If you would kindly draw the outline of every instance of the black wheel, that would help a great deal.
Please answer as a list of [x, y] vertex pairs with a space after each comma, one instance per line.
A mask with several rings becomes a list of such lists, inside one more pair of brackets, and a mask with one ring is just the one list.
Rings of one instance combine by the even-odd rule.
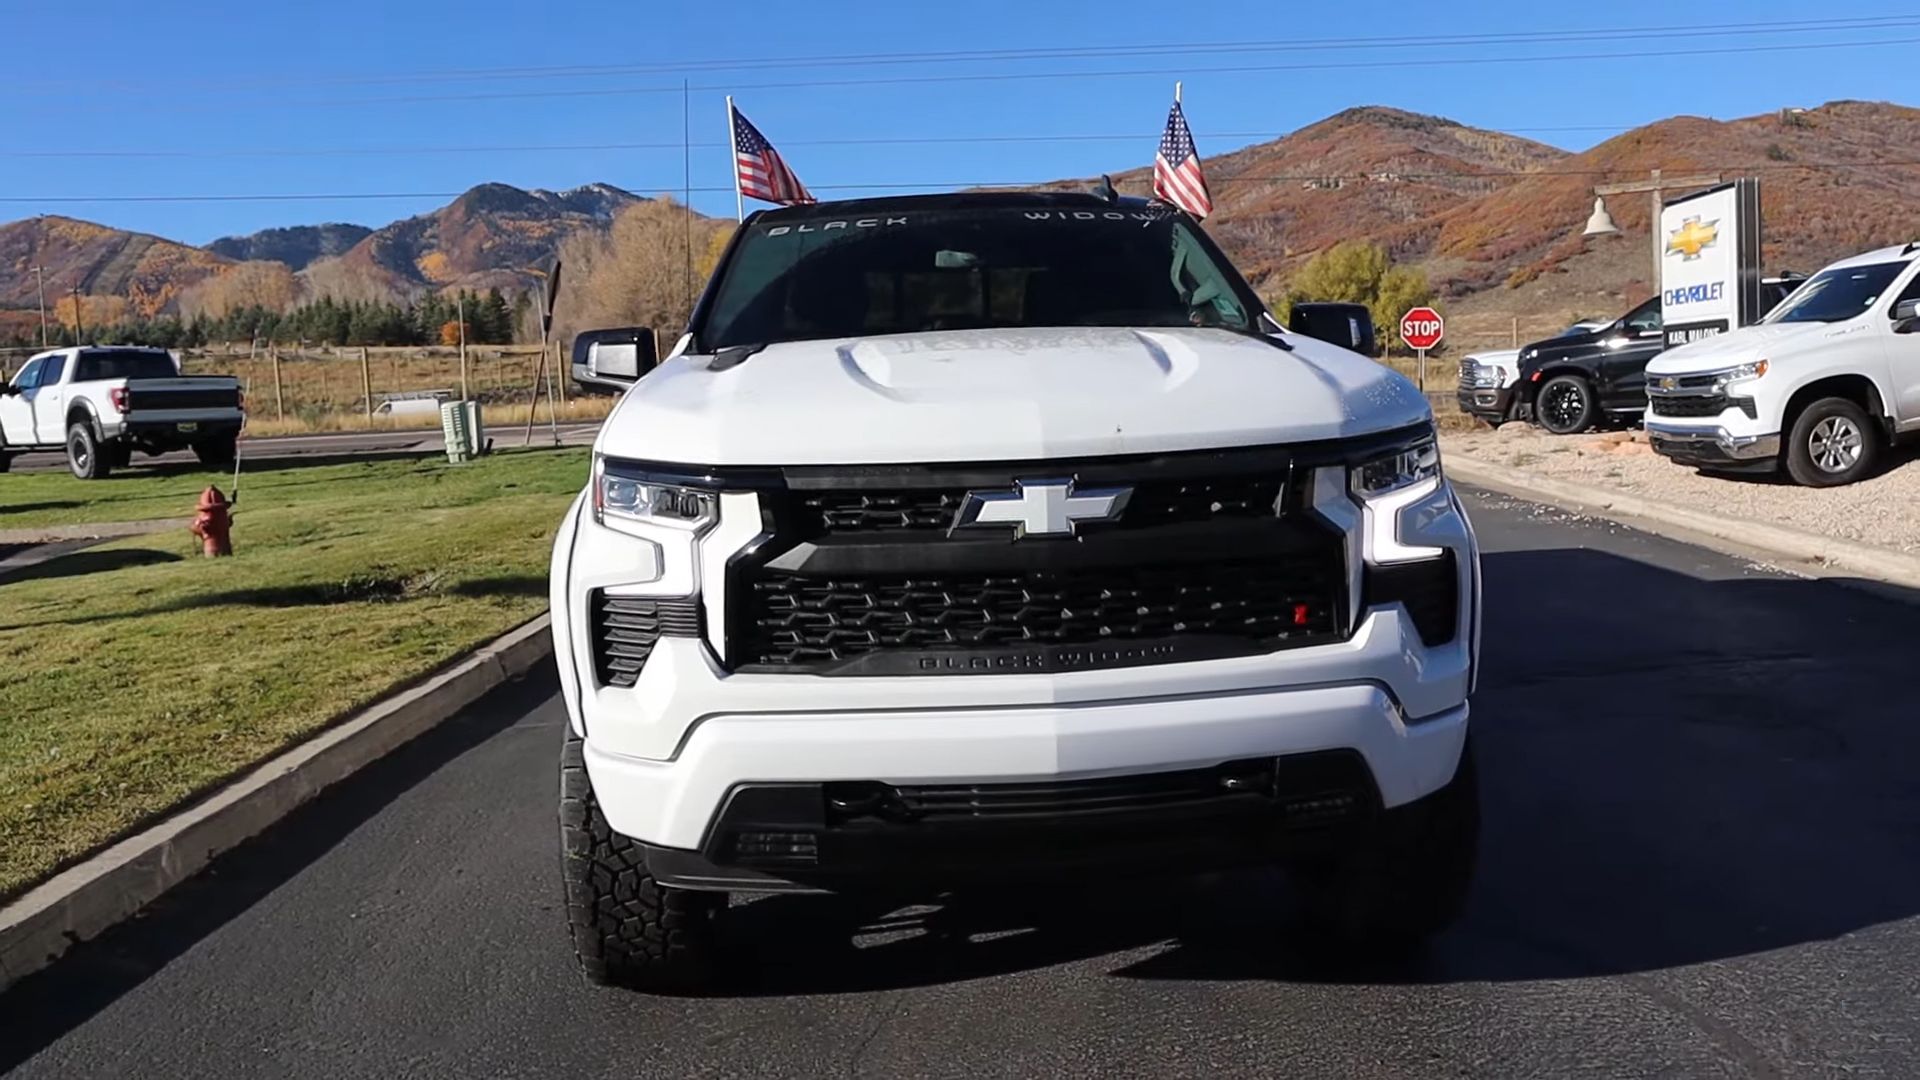
[[70, 469], [78, 479], [100, 479], [109, 476], [112, 467], [108, 452], [102, 447], [93, 430], [91, 424], [83, 420], [75, 423], [68, 430], [66, 445]]
[[710, 981], [713, 964], [713, 918], [726, 904], [725, 894], [674, 889], [662, 886], [649, 874], [640, 844], [612, 830], [600, 811], [583, 760], [582, 741], [569, 729], [562, 749], [560, 814], [563, 876], [568, 923], [579, 964], [590, 982], [652, 991], [687, 992], [699, 990]]
[[1852, 483], [1870, 476], [1878, 465], [1882, 444], [1879, 426], [1861, 406], [1849, 399], [1827, 398], [1813, 402], [1800, 413], [1792, 426], [1786, 456], [1787, 471], [1793, 480], [1804, 486], [1827, 487]]
[[1548, 380], [1539, 390], [1534, 411], [1535, 417], [1541, 427], [1551, 433], [1560, 435], [1575, 434], [1586, 431], [1593, 425], [1598, 411], [1591, 386], [1585, 378], [1577, 375], [1560, 375]]
[[233, 464], [237, 453], [236, 437], [229, 435], [193, 444], [193, 450], [200, 463], [209, 466], [224, 466]]
[[1385, 812], [1356, 845], [1296, 866], [1294, 875], [1311, 922], [1343, 943], [1370, 952], [1398, 952], [1410, 949], [1454, 923], [1463, 911], [1476, 867], [1480, 804], [1470, 743], [1464, 750], [1452, 782], [1423, 799]]
[[9, 471], [11, 460], [11, 455], [6, 452], [4, 448], [0, 448], [0, 473], [5, 473]]

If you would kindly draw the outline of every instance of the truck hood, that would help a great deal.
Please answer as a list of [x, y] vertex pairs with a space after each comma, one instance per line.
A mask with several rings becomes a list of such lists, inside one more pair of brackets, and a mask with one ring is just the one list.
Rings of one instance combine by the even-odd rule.
[[1858, 332], [1853, 321], [1838, 323], [1803, 322], [1755, 325], [1719, 334], [1664, 351], [1649, 362], [1646, 371], [1651, 375], [1686, 374], [1719, 369], [1765, 358], [1772, 359], [1786, 350], [1801, 348], [1820, 340]]
[[1430, 415], [1425, 399], [1407, 379], [1358, 355], [1317, 340], [1287, 334], [1292, 353], [1248, 337], [1214, 329], [1041, 328], [953, 331], [775, 344], [729, 370], [709, 371], [710, 356], [673, 357], [629, 390], [601, 430], [596, 449], [613, 456], [705, 465], [869, 464], [928, 461], [969, 461], [1096, 456], [1319, 440], [1386, 430], [1420, 422]]

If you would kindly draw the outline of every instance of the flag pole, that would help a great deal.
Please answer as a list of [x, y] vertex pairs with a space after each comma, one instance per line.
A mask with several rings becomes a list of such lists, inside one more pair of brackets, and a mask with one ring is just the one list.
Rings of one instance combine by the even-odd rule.
[[1180, 104], [1182, 97], [1182, 81], [1176, 81], [1175, 92], [1175, 101], [1176, 105]]
[[736, 196], [736, 221], [744, 221], [744, 207], [740, 179], [737, 141], [734, 122], [735, 112], [732, 95], [726, 95], [729, 137], [728, 145], [732, 163], [732, 171]]

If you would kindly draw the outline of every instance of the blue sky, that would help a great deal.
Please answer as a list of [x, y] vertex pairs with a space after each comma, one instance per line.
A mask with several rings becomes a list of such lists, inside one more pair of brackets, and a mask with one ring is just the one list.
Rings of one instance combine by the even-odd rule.
[[[326, 4], [238, 2], [32, 4], [0, 6], [0, 35], [18, 60], [0, 91], [7, 138], [0, 155], [0, 220], [56, 212], [197, 243], [270, 226], [341, 220], [377, 225], [431, 208], [480, 181], [558, 188], [605, 180], [645, 195], [681, 187], [682, 78], [690, 81], [696, 207], [716, 215], [733, 212], [721, 97], [728, 90], [818, 194], [1086, 175], [1149, 163], [1177, 71], [1202, 155], [1220, 153], [1359, 104], [1389, 104], [1581, 149], [1628, 127], [1681, 112], [1725, 118], [1843, 98], [1917, 102], [1910, 60], [1920, 36], [1920, 15], [1889, 1], [1847, 12], [1776, 0], [1555, 5], [1507, 0], [1453, 7], [1402, 0], [1350, 6], [1266, 3], [1027, 2], [627, 3], [518, 4], [335, 0]], [[290, 194], [412, 194], [409, 198], [199, 202], [54, 202], [51, 197]], [[936, 62], [927, 52], [1131, 48], [1128, 54]], [[1557, 42], [1412, 45], [1379, 40], [1609, 30]], [[893, 145], [822, 141], [1003, 136], [1029, 141]], [[1669, 28], [1797, 23], [1802, 29], [1735, 34]], [[771, 83], [922, 79], [967, 75], [968, 81], [792, 86]], [[1811, 21], [1879, 17], [1906, 24], [1806, 29]], [[818, 62], [818, 57], [921, 53], [909, 62]], [[156, 152], [173, 156], [52, 157], [54, 153]], [[535, 149], [664, 142], [659, 148]], [[61, 64], [27, 62], [33, 41]], [[1714, 54], [1713, 49], [1785, 46], [1792, 50]], [[1797, 48], [1842, 42], [1880, 42], [1872, 47]], [[1327, 39], [1366, 39], [1364, 48], [1327, 44]], [[1520, 55], [1563, 59], [1511, 64]]]

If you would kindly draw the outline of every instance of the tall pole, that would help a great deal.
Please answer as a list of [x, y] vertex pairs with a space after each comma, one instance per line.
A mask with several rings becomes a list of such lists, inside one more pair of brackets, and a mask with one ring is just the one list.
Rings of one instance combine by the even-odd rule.
[[459, 326], [459, 356], [462, 400], [470, 399], [469, 388], [467, 346], [464, 312], [464, 290], [456, 294], [457, 310], [457, 319]]
[[81, 302], [81, 294], [77, 284], [72, 287], [71, 293], [75, 309], [75, 345], [80, 345], [84, 340], [83, 327], [83, 316]]
[[36, 266], [32, 268], [36, 276], [42, 344], [43, 349], [50, 347], [44, 289], [44, 266]]
[[1661, 239], [1661, 216], [1663, 207], [1661, 187], [1662, 172], [1661, 168], [1653, 168], [1651, 175], [1652, 186], [1650, 193], [1650, 231], [1652, 247], [1652, 269], [1651, 286], [1657, 293], [1661, 289], [1663, 245]]
[[736, 221], [743, 221], [744, 217], [743, 195], [740, 183], [740, 174], [738, 158], [738, 145], [735, 133], [735, 113], [732, 95], [728, 95], [725, 100], [728, 120], [728, 150], [736, 196]]
[[693, 269], [691, 192], [690, 95], [690, 81], [683, 78], [683, 195], [685, 254], [683, 289], [686, 304], [691, 310], [691, 296]]

